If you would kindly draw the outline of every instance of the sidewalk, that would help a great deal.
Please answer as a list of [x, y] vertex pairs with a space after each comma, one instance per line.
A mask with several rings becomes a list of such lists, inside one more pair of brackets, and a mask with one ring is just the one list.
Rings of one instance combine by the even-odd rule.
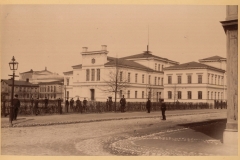
[[[157, 112], [151, 112], [150, 114], [145, 112], [129, 112], [119, 113], [121, 112], [113, 113], [115, 112], [102, 113], [80, 114], [67, 113], [60, 115], [55, 115], [57, 114], [52, 115], [38, 116], [19, 116], [16, 121], [12, 121], [13, 127], [22, 127], [39, 126], [54, 125], [65, 124], [80, 123], [84, 123], [100, 121], [119, 120], [127, 119], [148, 118], [156, 118], [161, 117], [161, 112], [159, 111], [155, 111]], [[206, 109], [202, 109], [200, 110], [179, 110], [167, 111], [166, 114], [167, 117], [172, 116], [182, 115], [201, 114], [209, 113], [222, 112], [226, 112], [226, 110]], [[5, 128], [9, 127], [9, 117], [2, 117], [1, 120], [1, 128]]]

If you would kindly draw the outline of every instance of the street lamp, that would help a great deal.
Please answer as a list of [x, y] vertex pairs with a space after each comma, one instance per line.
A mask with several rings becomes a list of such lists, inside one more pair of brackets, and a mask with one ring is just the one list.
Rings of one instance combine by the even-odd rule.
[[18, 62], [16, 62], [14, 56], [13, 57], [11, 62], [9, 62], [10, 70], [13, 70], [13, 75], [8, 75], [11, 76], [12, 76], [12, 85], [11, 100], [11, 104], [10, 108], [9, 121], [9, 122], [12, 127], [13, 113], [13, 101], [14, 89], [14, 85], [15, 71], [16, 70], [18, 69]]

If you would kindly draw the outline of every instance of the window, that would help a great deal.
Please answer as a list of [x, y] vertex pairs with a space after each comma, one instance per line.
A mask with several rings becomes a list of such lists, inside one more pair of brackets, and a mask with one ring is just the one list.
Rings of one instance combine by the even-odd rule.
[[161, 85], [163, 85], [163, 77], [161, 80]]
[[135, 74], [135, 83], [137, 83], [138, 74]]
[[213, 99], [213, 92], [211, 92], [211, 99]]
[[97, 81], [100, 81], [100, 69], [97, 69]]
[[210, 74], [208, 74], [208, 84], [210, 84]]
[[91, 81], [95, 81], [95, 69], [92, 69], [91, 72], [92, 72], [91, 75]]
[[191, 75], [188, 75], [188, 83], [190, 84], [192, 82], [191, 79]]
[[223, 86], [224, 84], [224, 77], [222, 75], [222, 82], [221, 82]]
[[130, 90], [128, 90], [128, 92], [127, 97], [130, 98]]
[[187, 93], [188, 95], [188, 99], [192, 99], [192, 94], [191, 93], [193, 92], [189, 91]]
[[144, 75], [142, 75], [142, 83], [144, 83]]
[[[68, 100], [69, 96], [69, 91], [67, 91], [66, 97]], [[55, 98], [55, 97], [54, 96], [54, 98]]]
[[210, 99], [209, 94], [209, 90], [207, 93], [207, 99]]
[[142, 98], [144, 98], [144, 91], [142, 91]]
[[160, 64], [158, 64], [158, 71], [160, 71]]
[[182, 94], [181, 93], [183, 92], [179, 91], [177, 92], [178, 94], [178, 99], [181, 99], [182, 98]]
[[122, 81], [122, 77], [123, 73], [121, 70], [120, 75], [120, 81]]
[[130, 82], [130, 73], [128, 73], [128, 82]]
[[168, 91], [168, 99], [172, 99], [172, 92], [170, 91]]
[[56, 86], [54, 86], [54, 92], [56, 92]]
[[178, 84], [181, 84], [181, 76], [178, 76]]
[[198, 83], [202, 83], [202, 75], [198, 75]]
[[220, 92], [218, 92], [218, 101], [220, 98]]
[[89, 81], [90, 79], [90, 70], [88, 68], [86, 71], [86, 81]]
[[164, 68], [164, 65], [162, 65], [162, 72]]
[[149, 75], [149, 80], [148, 81], [150, 85], [151, 83], [151, 75]]
[[122, 98], [122, 90], [120, 90], [119, 93], [120, 98]]
[[198, 91], [198, 99], [202, 99], [202, 91]]
[[160, 77], [158, 77], [158, 85], [160, 85]]
[[137, 98], [137, 91], [135, 91], [135, 98]]
[[157, 77], [155, 77], [155, 85], [157, 85]]
[[155, 70], [157, 70], [157, 63], [155, 63]]
[[218, 85], [220, 85], [220, 76], [218, 76]]
[[172, 84], [172, 76], [168, 76], [168, 84]]
[[215, 74], [215, 84], [217, 84], [217, 76]]
[[213, 84], [213, 77], [214, 75], [212, 73], [211, 84]]

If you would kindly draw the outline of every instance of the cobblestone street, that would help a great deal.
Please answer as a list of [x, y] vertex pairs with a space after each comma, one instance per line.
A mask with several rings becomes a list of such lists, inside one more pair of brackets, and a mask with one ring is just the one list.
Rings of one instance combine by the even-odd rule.
[[[1, 145], [2, 155], [34, 155], [43, 156], [47, 155], [56, 156], [107, 156], [122, 155], [126, 156], [135, 155], [150, 155], [157, 156], [162, 155], [166, 156], [187, 155], [238, 155], [234, 148], [229, 148], [222, 144], [222, 131], [224, 130], [226, 122], [226, 110], [216, 110], [213, 112], [199, 114], [196, 112], [184, 111], [185, 115], [177, 115], [167, 116], [167, 121], [161, 121], [160, 118], [155, 116], [146, 118], [142, 117], [131, 119], [123, 119], [100, 121], [96, 121], [85, 123], [79, 123], [55, 125], [24, 127], [2, 128], [1, 133], [1, 137], [2, 141]], [[121, 116], [123, 117], [130, 113], [124, 113]], [[108, 114], [101, 114], [107, 118]], [[152, 114], [142, 113], [148, 116]]]

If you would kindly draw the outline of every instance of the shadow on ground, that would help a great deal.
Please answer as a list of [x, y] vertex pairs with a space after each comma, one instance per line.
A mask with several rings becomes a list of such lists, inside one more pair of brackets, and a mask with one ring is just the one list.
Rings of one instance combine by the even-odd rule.
[[225, 129], [226, 125], [227, 119], [217, 119], [215, 120], [208, 120], [201, 122], [188, 123], [184, 124], [180, 124], [177, 126], [181, 126], [189, 128], [195, 131], [195, 132], [199, 132], [204, 134], [214, 139], [221, 140], [219, 141], [223, 142], [223, 133]]

